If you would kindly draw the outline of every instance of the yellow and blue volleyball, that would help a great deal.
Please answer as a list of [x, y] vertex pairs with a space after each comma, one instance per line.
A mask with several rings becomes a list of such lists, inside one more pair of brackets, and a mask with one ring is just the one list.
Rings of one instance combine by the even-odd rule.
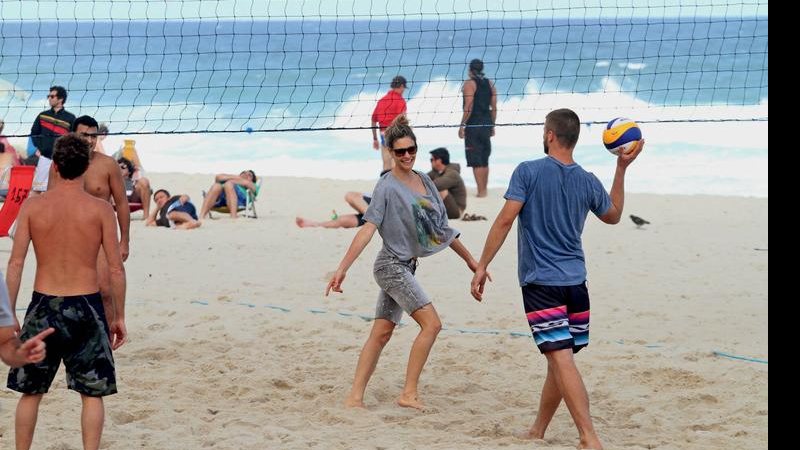
[[603, 134], [603, 142], [607, 150], [615, 155], [625, 154], [632, 150], [636, 144], [642, 137], [641, 130], [635, 122], [626, 118], [616, 118], [608, 122]]

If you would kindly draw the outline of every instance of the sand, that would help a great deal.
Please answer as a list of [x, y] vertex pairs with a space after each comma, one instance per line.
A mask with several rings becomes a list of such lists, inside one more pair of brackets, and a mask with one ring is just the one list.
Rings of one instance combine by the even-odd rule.
[[[381, 242], [377, 235], [348, 273], [343, 293], [324, 298], [325, 283], [346, 250], [356, 230], [299, 229], [294, 222], [295, 215], [326, 220], [334, 207], [340, 214], [350, 212], [342, 197], [347, 190], [370, 191], [372, 183], [301, 178], [266, 179], [257, 203], [259, 219], [207, 219], [198, 230], [182, 231], [145, 227], [140, 213], [133, 214], [131, 256], [127, 263], [127, 323], [131, 341], [116, 352], [119, 394], [107, 398], [103, 449], [264, 449], [268, 448], [373, 449], [532, 448], [533, 444], [511, 436], [532, 423], [547, 366], [527, 331], [516, 274], [516, 233], [515, 228], [489, 269], [494, 278], [480, 304], [469, 296], [470, 272], [450, 249], [421, 261], [417, 276], [439, 310], [444, 326], [421, 379], [420, 393], [430, 410], [423, 413], [398, 407], [393, 403], [402, 386], [406, 361], [417, 327], [408, 316], [386, 348], [366, 393], [367, 411], [342, 408], [361, 346], [368, 335], [377, 291], [370, 269]], [[592, 305], [590, 346], [575, 357], [588, 389], [596, 428], [607, 448], [766, 448], [768, 441], [768, 364], [718, 356], [714, 351], [767, 361], [768, 200], [761, 198], [628, 194], [623, 222], [611, 227], [590, 216], [584, 237]], [[41, 408], [34, 449], [80, 449], [80, 395], [67, 390], [62, 368]], [[453, 222], [467, 247], [478, 257], [492, 220], [501, 207], [503, 190], [492, 189], [488, 199], [476, 199], [472, 189], [467, 211], [487, 216], [489, 221]], [[199, 210], [201, 191], [211, 185], [211, 175], [150, 173], [153, 187], [191, 195]], [[574, 448], [578, 435], [563, 404], [539, 448]], [[12, 448], [15, 392], [0, 390], [0, 448]], [[24, 308], [30, 299], [36, 260], [30, 251], [17, 306]], [[631, 212], [653, 222], [638, 230], [626, 216]], [[12, 241], [3, 238], [0, 251], [7, 259]]]

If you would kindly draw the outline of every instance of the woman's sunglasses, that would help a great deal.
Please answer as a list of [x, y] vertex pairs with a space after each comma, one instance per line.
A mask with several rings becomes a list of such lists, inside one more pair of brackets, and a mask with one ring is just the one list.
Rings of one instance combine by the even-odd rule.
[[407, 152], [410, 156], [414, 156], [417, 152], [417, 146], [409, 146], [411, 147], [401, 148], [397, 148], [393, 149], [394, 155], [397, 157], [402, 157]]

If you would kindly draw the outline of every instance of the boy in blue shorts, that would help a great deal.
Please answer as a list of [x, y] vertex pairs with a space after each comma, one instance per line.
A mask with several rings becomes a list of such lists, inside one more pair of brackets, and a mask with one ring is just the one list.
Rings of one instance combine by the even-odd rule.
[[254, 170], [244, 170], [239, 175], [227, 174], [219, 174], [215, 176], [215, 180], [205, 197], [199, 217], [200, 220], [204, 219], [212, 209], [227, 205], [231, 218], [238, 218], [238, 213], [239, 207], [243, 208], [246, 204], [248, 191], [255, 193], [257, 179]]
[[584, 170], [573, 159], [573, 151], [579, 137], [580, 123], [577, 114], [567, 108], [549, 112], [545, 120], [543, 142], [546, 158], [523, 162], [515, 169], [505, 196], [506, 202], [491, 228], [471, 284], [471, 293], [478, 301], [482, 298], [488, 266], [502, 245], [515, 219], [519, 218], [518, 229], [518, 272], [526, 315], [537, 347], [547, 357], [548, 369], [535, 422], [523, 437], [541, 439], [563, 398], [580, 434], [579, 449], [602, 449], [602, 445], [594, 429], [590, 415], [588, 394], [572, 355], [588, 344], [589, 320], [589, 297], [586, 285], [586, 271], [581, 236], [588, 212], [592, 212], [605, 223], [616, 224], [621, 218], [624, 201], [624, 172], [644, 148], [643, 139], [632, 152], [619, 156], [610, 196], [595, 175]]

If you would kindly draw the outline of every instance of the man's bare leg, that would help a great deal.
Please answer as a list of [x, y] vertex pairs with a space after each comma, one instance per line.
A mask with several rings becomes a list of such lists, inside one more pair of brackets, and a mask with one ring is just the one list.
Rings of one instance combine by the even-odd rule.
[[168, 219], [174, 222], [176, 229], [183, 229], [185, 230], [197, 228], [202, 225], [200, 221], [194, 220], [192, 216], [185, 212], [181, 211], [173, 211], [168, 214]]
[[230, 217], [234, 219], [238, 218], [238, 198], [236, 192], [236, 184], [228, 180], [223, 186], [224, 191], [226, 199], [226, 203], [229, 210]]
[[345, 406], [350, 407], [364, 407], [363, 399], [366, 387], [375, 369], [381, 353], [386, 344], [389, 342], [395, 327], [394, 323], [385, 319], [375, 319], [369, 336], [363, 347], [359, 356], [353, 383], [351, 390], [345, 402]]
[[577, 428], [579, 432], [580, 440], [578, 448], [599, 450], [603, 448], [593, 426], [590, 413], [588, 394], [579, 372], [575, 364], [572, 349], [564, 349], [545, 353], [548, 361], [548, 370], [552, 369], [555, 380]]
[[215, 203], [224, 190], [221, 184], [215, 182], [211, 187], [205, 196], [199, 217], [202, 221], [209, 213]]
[[539, 408], [536, 418], [530, 429], [517, 436], [524, 439], [543, 439], [547, 428], [562, 400], [562, 396], [560, 391], [552, 368], [548, 365], [547, 375], [541, 394]]
[[38, 410], [43, 394], [22, 394], [17, 406], [15, 420], [15, 441], [17, 450], [30, 450], [38, 417]]
[[81, 425], [82, 433], [82, 438], [84, 450], [95, 450], [99, 449], [100, 442], [104, 423], [104, 405], [102, 397], [91, 397], [81, 394], [82, 404]]
[[362, 193], [353, 191], [348, 191], [345, 196], [345, 201], [354, 209], [361, 214], [365, 213], [369, 205], [364, 199]]
[[473, 167], [473, 173], [476, 181], [477, 189], [477, 197], [485, 197], [488, 195], [487, 188], [488, 182], [489, 166], [483, 167]]
[[402, 393], [397, 400], [398, 405], [405, 407], [410, 407], [418, 409], [423, 409], [425, 405], [419, 400], [418, 391], [418, 384], [421, 373], [428, 358], [431, 349], [441, 329], [441, 322], [437, 313], [432, 304], [429, 304], [412, 313], [412, 318], [420, 325], [421, 329], [412, 346], [409, 358], [406, 375], [405, 385]]
[[347, 214], [349, 215], [344, 215], [332, 220], [321, 222], [308, 220], [297, 216], [295, 221], [298, 227], [304, 228], [307, 227], [340, 228], [352, 228], [358, 226], [358, 220], [355, 214]]
[[147, 178], [140, 178], [136, 183], [135, 188], [141, 200], [143, 213], [145, 218], [149, 217], [151, 194], [151, 189], [149, 181]]

